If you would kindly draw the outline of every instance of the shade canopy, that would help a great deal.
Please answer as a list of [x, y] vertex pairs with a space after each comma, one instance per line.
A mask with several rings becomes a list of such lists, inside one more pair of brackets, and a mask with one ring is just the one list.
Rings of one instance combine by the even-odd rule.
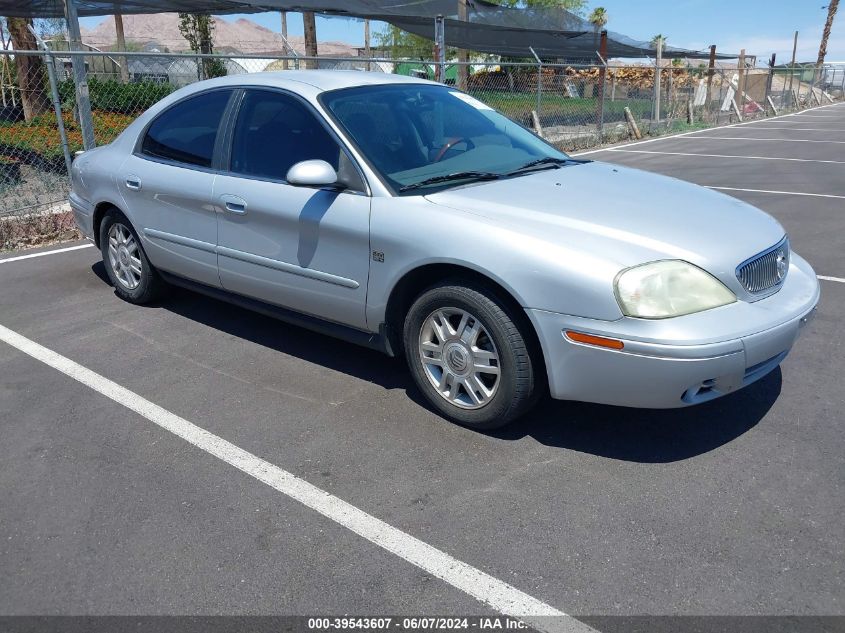
[[[539, 56], [547, 58], [594, 59], [598, 58], [599, 36], [597, 28], [588, 21], [564, 9], [544, 7], [515, 8], [505, 7], [483, 0], [467, 0], [467, 21], [458, 20], [458, 0], [133, 0], [75, 0], [79, 16], [181, 12], [217, 14], [275, 11], [311, 11], [325, 15], [384, 21], [417, 35], [430, 39], [434, 38], [434, 17], [443, 16], [445, 20], [447, 45], [505, 56], [530, 57], [532, 48]], [[20, 17], [64, 17], [63, 0], [0, 0], [0, 15]], [[608, 32], [607, 57], [654, 57], [656, 52], [654, 45], [614, 32]], [[664, 46], [664, 56], [676, 58], [708, 58], [710, 51], [694, 51]], [[736, 58], [734, 54], [718, 54], [719, 59]]]

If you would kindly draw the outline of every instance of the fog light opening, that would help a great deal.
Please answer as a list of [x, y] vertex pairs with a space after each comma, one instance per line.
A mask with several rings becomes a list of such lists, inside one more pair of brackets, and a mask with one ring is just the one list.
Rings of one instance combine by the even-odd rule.
[[681, 397], [682, 401], [687, 402], [696, 402], [714, 390], [716, 379], [708, 379], [703, 381], [699, 384], [686, 390]]

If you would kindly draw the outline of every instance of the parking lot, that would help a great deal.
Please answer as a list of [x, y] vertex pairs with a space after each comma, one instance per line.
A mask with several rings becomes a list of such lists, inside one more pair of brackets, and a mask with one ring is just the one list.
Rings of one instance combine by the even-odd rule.
[[133, 307], [114, 296], [96, 249], [81, 243], [0, 257], [0, 528], [0, 615], [230, 614], [249, 615], [567, 613], [603, 631], [614, 626], [601, 615], [844, 615], [845, 487], [843, 413], [845, 270], [845, 103], [776, 118], [589, 152], [583, 156], [659, 172], [722, 191], [768, 211], [785, 226], [793, 246], [823, 278], [819, 312], [781, 368], [747, 389], [695, 408], [660, 412], [545, 400], [531, 416], [503, 431], [485, 434], [448, 424], [426, 408], [400, 361], [187, 292], [177, 292], [154, 307]]

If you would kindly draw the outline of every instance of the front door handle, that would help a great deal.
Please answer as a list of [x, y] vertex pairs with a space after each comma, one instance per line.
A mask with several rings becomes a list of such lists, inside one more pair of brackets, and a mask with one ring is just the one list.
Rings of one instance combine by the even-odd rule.
[[247, 208], [247, 202], [238, 196], [227, 194], [222, 194], [220, 199], [224, 207], [228, 212], [239, 215], [245, 215]]
[[126, 187], [131, 190], [141, 190], [141, 181], [139, 177], [134, 175], [127, 175], [125, 182]]

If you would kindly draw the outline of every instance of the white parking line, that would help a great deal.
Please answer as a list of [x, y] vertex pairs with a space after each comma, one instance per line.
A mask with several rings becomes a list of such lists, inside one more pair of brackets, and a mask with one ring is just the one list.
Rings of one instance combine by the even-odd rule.
[[90, 243], [80, 245], [35, 253], [12, 257], [4, 259], [0, 259], [0, 264], [10, 263], [12, 262], [51, 255], [88, 248], [95, 246]]
[[[833, 129], [811, 128], [800, 128], [786, 127], [766, 126], [765, 128], [761, 128], [761, 130], [778, 130], [801, 131], [838, 132], [845, 132], [845, 129]], [[702, 132], [715, 131], [721, 128], [708, 128]], [[796, 122], [796, 124], [809, 124], [809, 122]], [[728, 128], [733, 126], [724, 126]], [[783, 121], [778, 123], [784, 123]], [[669, 136], [664, 138], [670, 138]]]
[[611, 152], [651, 154], [660, 155], [667, 155], [696, 157], [729, 158], [753, 160], [769, 160], [799, 162], [838, 164], [845, 164], [845, 161], [810, 159], [775, 157], [732, 155], [706, 154], [702, 153], [666, 152], [662, 151], [638, 150], [631, 150], [619, 148], [607, 149]]
[[503, 614], [518, 618], [541, 630], [586, 633], [597, 633], [592, 628], [557, 609], [474, 567], [396, 528], [331, 494], [219, 437], [83, 366], [1, 325], [0, 340], [127, 408], [186, 441], [312, 509], [376, 545], [437, 577]]
[[762, 193], [786, 195], [804, 196], [841, 199], [845, 199], [845, 196], [840, 195], [812, 193], [788, 191], [764, 190], [757, 189], [741, 188], [717, 186], [704, 186], [707, 188], [716, 190], [739, 191], [757, 193]]
[[837, 115], [817, 114], [813, 113], [800, 112], [787, 115], [791, 118], [797, 117], [820, 118], [830, 118], [841, 119], [842, 117]]
[[783, 125], [797, 125], [813, 123], [819, 123], [823, 124], [828, 122], [835, 123], [844, 122], [842, 117], [831, 117], [834, 121], [810, 121], [806, 119], [819, 119], [822, 117], [806, 117], [803, 119], [797, 119], [793, 118], [785, 120], [776, 121], [773, 119], [763, 119], [755, 122], [762, 124], [765, 123], [774, 122]]
[[821, 280], [836, 282], [841, 283], [845, 283], [845, 278], [834, 277], [828, 276], [818, 275], [817, 278]]
[[753, 137], [728, 137], [701, 136], [697, 137], [687, 137], [677, 140], [715, 140], [752, 141], [764, 141], [787, 142], [821, 143], [840, 144], [845, 144], [845, 141], [827, 140], [792, 139], [761, 138]]
[[[622, 146], [627, 147], [660, 141], [673, 139], [716, 130], [746, 126], [762, 122], [781, 121], [786, 118], [794, 116], [794, 113], [757, 120], [741, 122], [733, 124], [708, 128], [646, 139], [623, 144]], [[604, 148], [569, 154], [574, 157], [582, 156], [600, 152], [609, 151], [613, 148]], [[805, 112], [845, 105], [845, 103], [838, 103], [834, 104], [828, 104], [807, 109]], [[845, 131], [845, 130], [820, 130], [823, 131]], [[777, 129], [779, 128], [768, 127], [765, 129]], [[792, 128], [782, 128], [785, 129], [794, 129]]]

